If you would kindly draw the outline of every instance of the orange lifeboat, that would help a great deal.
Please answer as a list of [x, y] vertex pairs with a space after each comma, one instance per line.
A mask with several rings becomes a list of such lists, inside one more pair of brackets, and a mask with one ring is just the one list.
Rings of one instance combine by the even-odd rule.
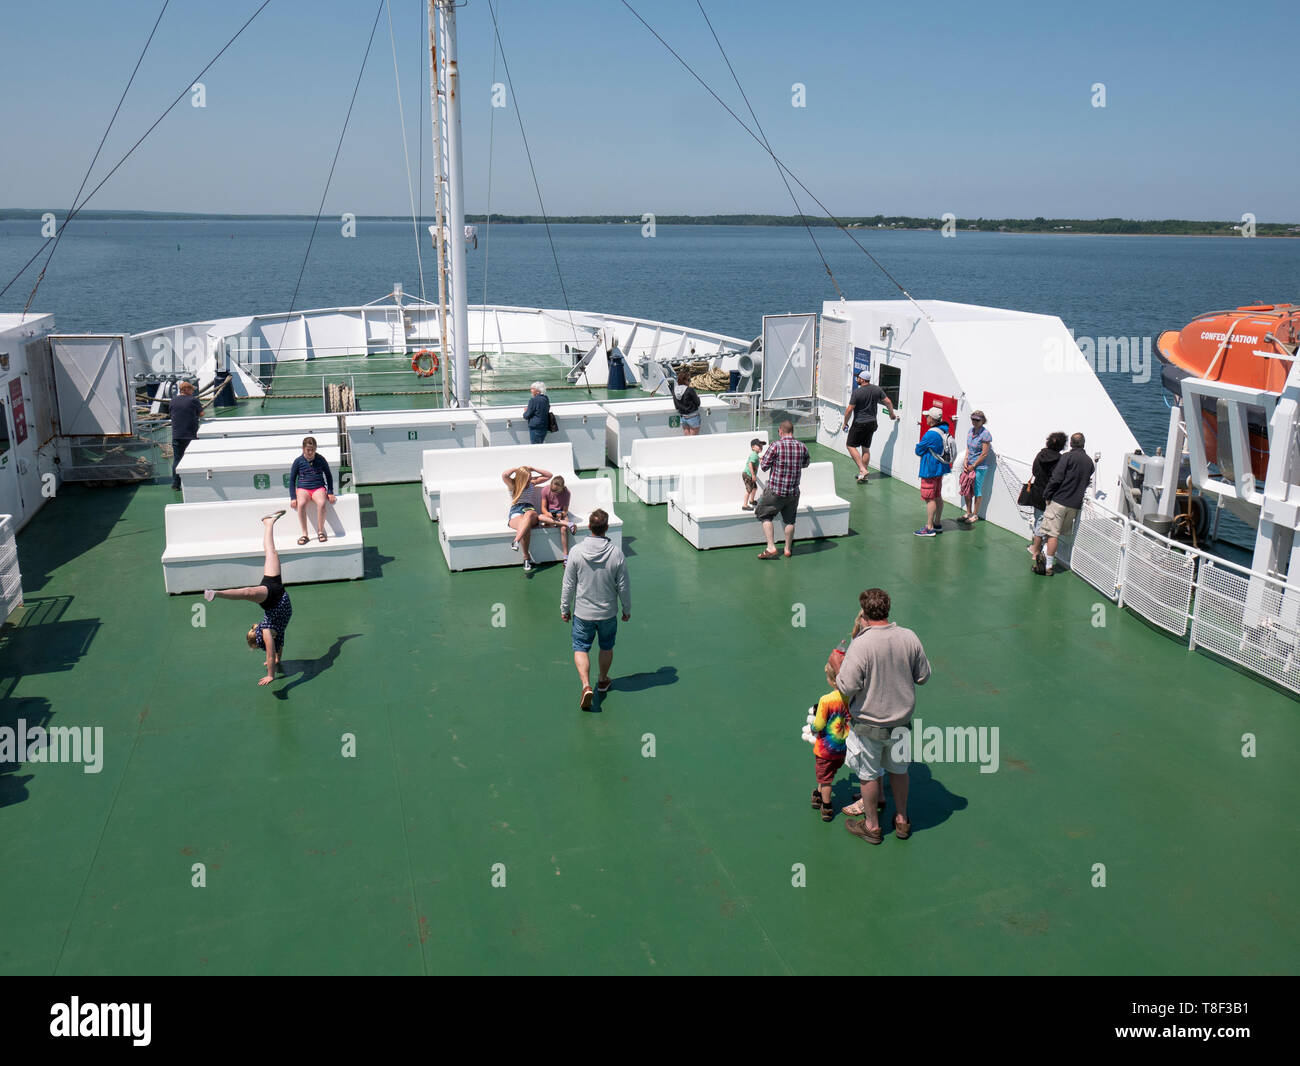
[[1164, 362], [1194, 377], [1280, 393], [1291, 368], [1291, 358], [1272, 358], [1273, 354], [1288, 357], [1294, 354], [1300, 334], [1300, 305], [1285, 304], [1244, 306], [1231, 311], [1212, 312], [1199, 316], [1180, 331], [1165, 331], [1157, 340], [1158, 351]]
[[[1159, 336], [1156, 347], [1164, 366], [1162, 376], [1165, 387], [1180, 396], [1179, 381], [1188, 376], [1280, 394], [1288, 377], [1300, 337], [1300, 306], [1291, 304], [1243, 306], [1229, 311], [1212, 312], [1199, 316], [1181, 330], [1167, 330]], [[1268, 435], [1264, 408], [1250, 408], [1248, 414], [1252, 474], [1262, 482], [1268, 466]], [[1218, 455], [1219, 403], [1207, 397], [1201, 400], [1201, 419], [1208, 461], [1230, 473], [1231, 454]]]

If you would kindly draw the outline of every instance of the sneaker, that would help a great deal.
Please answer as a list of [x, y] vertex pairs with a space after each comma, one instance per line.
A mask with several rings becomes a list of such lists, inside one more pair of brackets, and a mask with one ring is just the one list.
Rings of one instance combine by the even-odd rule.
[[748, 503], [742, 503], [742, 510], [751, 511], [754, 509], [754, 504]]
[[533, 562], [531, 559], [525, 558], [523, 565], [523, 569], [525, 573], [531, 572], [534, 568]]
[[608, 693], [612, 687], [612, 679], [607, 678], [603, 680], [598, 680], [597, 691], [603, 694]]
[[1032, 568], [1032, 572], [1040, 576], [1051, 576], [1055, 573], [1054, 568], [1048, 568], [1045, 563], [1041, 558], [1037, 560]]
[[594, 696], [594, 692], [589, 686], [583, 689], [580, 700], [580, 709], [586, 711], [591, 709]]
[[868, 475], [864, 474], [859, 474], [856, 479], [858, 484], [866, 484], [868, 480]]
[[520, 545], [518, 540], [512, 540], [510, 547], [512, 551], [516, 551], [516, 552], [520, 550]]
[[576, 535], [577, 529], [577, 524], [571, 523], [567, 526], [567, 530], [570, 536]]
[[944, 531], [942, 524], [941, 524], [933, 528], [934, 535], [941, 535]]
[[208, 602], [212, 602], [215, 598], [216, 592], [211, 589], [205, 589], [203, 593], [204, 599]]
[[925, 537], [932, 537], [936, 535], [936, 531], [934, 529], [927, 527], [923, 527], [914, 531], [914, 536]]

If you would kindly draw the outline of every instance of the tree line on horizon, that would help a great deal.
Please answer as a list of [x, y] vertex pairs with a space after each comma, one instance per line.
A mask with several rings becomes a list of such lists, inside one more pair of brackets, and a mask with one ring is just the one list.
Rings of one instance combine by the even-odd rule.
[[[1145, 220], [1120, 218], [1086, 219], [1036, 218], [957, 218], [948, 221], [959, 231], [1030, 233], [1069, 232], [1095, 234], [1166, 235], [1238, 235], [1243, 227], [1241, 221], [1191, 220], [1177, 219]], [[655, 214], [655, 225], [788, 226], [834, 227], [837, 223], [825, 217], [757, 214], [696, 215]], [[80, 211], [79, 220], [313, 220], [312, 214], [225, 214], [108, 210]], [[517, 225], [540, 224], [546, 221], [557, 224], [643, 225], [642, 215], [586, 215], [566, 216], [514, 215], [491, 213], [490, 224]], [[941, 230], [946, 220], [935, 217], [873, 215], [844, 217], [837, 222], [851, 228], [874, 229]], [[1300, 236], [1299, 224], [1255, 222], [1255, 233], [1260, 236]], [[45, 212], [36, 209], [0, 208], [0, 221], [40, 219]], [[378, 215], [356, 215], [359, 220], [406, 221], [410, 216]], [[466, 214], [466, 223], [480, 225], [490, 222], [487, 214]]]

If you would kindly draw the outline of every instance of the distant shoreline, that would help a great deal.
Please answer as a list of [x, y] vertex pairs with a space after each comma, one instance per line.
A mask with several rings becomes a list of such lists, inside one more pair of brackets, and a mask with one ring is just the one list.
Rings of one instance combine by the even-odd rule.
[[[906, 216], [861, 216], [841, 219], [847, 229], [867, 233], [891, 231], [938, 231], [948, 224], [956, 234], [969, 232], [1080, 236], [1206, 236], [1241, 237], [1241, 222], [1204, 220], [1060, 219], [929, 219]], [[243, 214], [109, 210], [87, 210], [77, 215], [79, 221], [188, 221], [211, 222], [313, 221], [316, 216], [300, 214]], [[730, 215], [655, 215], [654, 226], [813, 227], [820, 229], [836, 228], [829, 219], [755, 214]], [[597, 215], [589, 216], [558, 216], [548, 219], [554, 225], [614, 225], [640, 227], [649, 222], [640, 215]], [[1256, 223], [1255, 237], [1300, 237], [1300, 223]], [[0, 208], [0, 222], [41, 220], [45, 210], [18, 208]], [[538, 225], [545, 221], [541, 216], [493, 214], [492, 225]], [[409, 215], [355, 215], [357, 221], [409, 222]], [[486, 215], [467, 215], [467, 224], [485, 225]], [[334, 215], [322, 216], [333, 222]], [[428, 217], [421, 224], [432, 222]]]

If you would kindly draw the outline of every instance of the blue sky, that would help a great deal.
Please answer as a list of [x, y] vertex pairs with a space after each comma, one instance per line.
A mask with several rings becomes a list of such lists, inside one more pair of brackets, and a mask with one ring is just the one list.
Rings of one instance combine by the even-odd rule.
[[[840, 0], [705, 0], [706, 9], [778, 154], [836, 213], [1034, 217], [1237, 218], [1250, 211], [1261, 221], [1299, 221], [1296, 115], [1300, 84], [1272, 42], [1294, 41], [1300, 22], [1294, 3], [1222, 5], [1157, 1], [1043, 6], [1004, 2], [896, 5]], [[468, 210], [488, 210], [488, 138], [494, 117], [491, 210], [507, 213], [538, 212], [516, 121], [520, 107], [550, 213], [792, 213], [772, 162], [617, 0], [496, 0], [503, 41], [518, 95], [505, 110], [491, 108], [492, 42], [488, 0], [471, 0], [459, 10]], [[375, 11], [370, 0], [275, 0], [205, 78], [206, 108], [181, 103], [91, 203], [99, 208], [315, 213]], [[0, 206], [65, 210], [162, 3], [48, 0], [5, 11], [6, 67], [0, 110], [7, 141], [0, 167]], [[325, 211], [402, 214], [409, 210], [387, 14], [381, 21]], [[172, 0], [91, 183], [95, 183], [257, 5], [256, 0]], [[632, 0], [635, 6], [739, 113], [748, 117], [694, 0]], [[425, 213], [432, 213], [427, 102], [418, 124], [422, 0], [391, 0], [413, 168], [418, 130], [425, 145]], [[806, 85], [806, 107], [791, 106], [795, 82]], [[1091, 106], [1097, 82], [1105, 84], [1106, 107]]]

